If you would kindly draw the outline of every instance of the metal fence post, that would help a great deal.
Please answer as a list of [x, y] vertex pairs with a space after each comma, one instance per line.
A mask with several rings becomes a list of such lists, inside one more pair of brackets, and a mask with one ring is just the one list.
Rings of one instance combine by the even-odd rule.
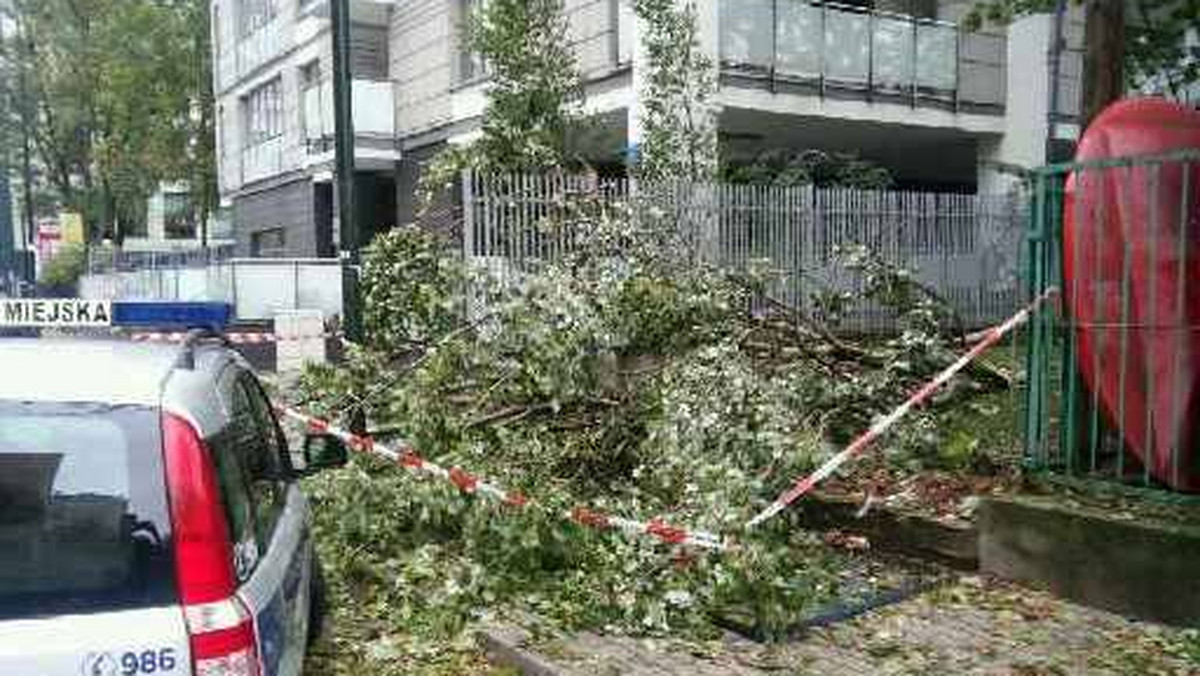
[[297, 310], [301, 309], [300, 304], [300, 263], [298, 259], [293, 261], [293, 309]]

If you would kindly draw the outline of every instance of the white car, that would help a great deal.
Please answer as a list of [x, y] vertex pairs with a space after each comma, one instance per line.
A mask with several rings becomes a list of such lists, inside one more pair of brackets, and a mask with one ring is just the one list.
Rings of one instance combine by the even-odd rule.
[[296, 469], [267, 397], [248, 364], [211, 331], [194, 331], [183, 345], [144, 345], [111, 340], [0, 339], [0, 674], [16, 676], [132, 676], [136, 674], [192, 674], [196, 676], [294, 676], [301, 672], [306, 645], [319, 630], [324, 609], [323, 582], [313, 548], [307, 502], [296, 481], [301, 475], [346, 462], [346, 448], [333, 437], [311, 436], [305, 441], [304, 470]]

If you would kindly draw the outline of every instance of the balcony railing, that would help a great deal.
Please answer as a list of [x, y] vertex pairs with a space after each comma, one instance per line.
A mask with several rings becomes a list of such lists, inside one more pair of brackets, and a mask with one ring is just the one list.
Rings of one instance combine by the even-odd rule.
[[892, 96], [911, 100], [914, 104], [920, 100], [944, 101], [956, 106], [961, 87], [960, 31], [955, 24], [828, 3], [818, 3], [807, 0], [721, 0], [720, 56], [724, 72], [816, 85], [823, 94], [827, 88], [859, 91], [868, 96]]
[[265, 141], [243, 148], [242, 153], [241, 175], [243, 184], [250, 183], [272, 177], [282, 173], [284, 169], [283, 162], [284, 136], [277, 136]]
[[[392, 83], [354, 79], [352, 93], [352, 111], [355, 136], [359, 138], [370, 137], [389, 140], [395, 138], [395, 97]], [[303, 90], [302, 97], [305, 147], [308, 155], [319, 155], [331, 152], [334, 135], [333, 95], [331, 82], [323, 81], [319, 85]]]

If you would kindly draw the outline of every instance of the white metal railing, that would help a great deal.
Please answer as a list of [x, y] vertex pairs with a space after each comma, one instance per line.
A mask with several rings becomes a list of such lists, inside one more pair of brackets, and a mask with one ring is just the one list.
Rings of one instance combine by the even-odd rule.
[[[780, 275], [769, 291], [777, 299], [805, 312], [814, 310], [814, 294], [824, 291], [862, 293], [862, 279], [842, 264], [838, 251], [859, 244], [894, 264], [912, 269], [918, 279], [948, 301], [968, 324], [978, 327], [1008, 316], [1021, 298], [1018, 264], [1024, 230], [1024, 208], [1017, 197], [797, 187], [678, 183], [648, 186], [625, 180], [591, 181], [577, 177], [507, 176], [464, 176], [464, 255], [505, 284], [520, 284], [524, 275], [571, 252], [578, 233], [552, 224], [567, 222], [567, 195], [585, 193], [636, 218], [645, 213], [667, 214], [681, 230], [680, 238], [700, 259], [727, 269], [743, 270], [762, 262]], [[843, 329], [869, 331], [890, 330], [896, 319], [879, 306], [863, 305], [843, 320]]]
[[809, 0], [721, 0], [720, 29], [720, 51], [723, 68], [782, 79], [813, 81], [824, 87], [852, 87], [874, 92], [955, 99], [959, 88], [959, 28], [951, 23]]

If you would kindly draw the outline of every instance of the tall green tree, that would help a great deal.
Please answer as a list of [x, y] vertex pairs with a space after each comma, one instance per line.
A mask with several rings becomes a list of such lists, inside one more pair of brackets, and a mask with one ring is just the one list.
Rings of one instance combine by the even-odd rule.
[[464, 43], [479, 56], [488, 78], [487, 101], [479, 140], [441, 153], [422, 176], [420, 190], [423, 210], [435, 203], [465, 168], [490, 172], [535, 172], [567, 168], [580, 162], [570, 149], [571, 133], [581, 124], [582, 83], [570, 45], [562, 0], [489, 0], [464, 22]]
[[83, 212], [91, 239], [103, 236], [124, 237], [117, 224], [141, 220], [146, 199], [162, 181], [187, 180], [197, 192], [202, 210], [214, 201], [211, 77], [209, 59], [207, 4], [201, 0], [12, 0], [16, 31], [6, 51], [16, 57], [27, 86], [5, 92], [19, 110], [27, 111], [31, 135], [46, 179], [63, 207]]
[[469, 25], [468, 42], [482, 55], [490, 77], [488, 100], [477, 150], [483, 162], [506, 171], [535, 170], [562, 166], [572, 159], [568, 154], [568, 134], [579, 118], [578, 105], [582, 98], [582, 89], [568, 35], [562, 0], [490, 0]]
[[[1170, 94], [1180, 96], [1186, 88], [1200, 81], [1200, 65], [1187, 42], [1188, 32], [1200, 29], [1200, 0], [1070, 0], [1070, 4], [1083, 6], [1086, 14], [1082, 117], [1085, 124], [1128, 89], [1140, 89], [1147, 86], [1164, 89]], [[967, 20], [968, 28], [976, 28], [986, 21], [1003, 24], [1025, 15], [1055, 11], [1058, 0], [978, 0]]]
[[633, 8], [643, 27], [641, 40], [646, 56], [647, 77], [644, 91], [637, 93], [643, 105], [643, 139], [639, 151], [638, 172], [642, 178], [651, 180], [679, 178], [697, 180], [710, 180], [718, 174], [718, 138], [713, 99], [716, 89], [715, 71], [712, 62], [701, 49], [696, 4], [690, 0], [680, 3], [675, 0], [634, 0]]

